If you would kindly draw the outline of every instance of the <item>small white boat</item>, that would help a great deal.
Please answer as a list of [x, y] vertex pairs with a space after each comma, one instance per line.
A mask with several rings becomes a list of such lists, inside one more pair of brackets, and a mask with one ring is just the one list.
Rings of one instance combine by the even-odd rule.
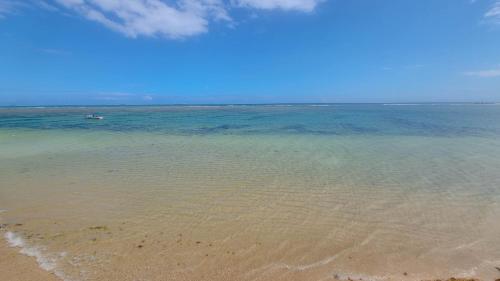
[[105, 118], [103, 116], [99, 116], [94, 114], [89, 114], [91, 115], [88, 115], [87, 114], [86, 119], [101, 120]]

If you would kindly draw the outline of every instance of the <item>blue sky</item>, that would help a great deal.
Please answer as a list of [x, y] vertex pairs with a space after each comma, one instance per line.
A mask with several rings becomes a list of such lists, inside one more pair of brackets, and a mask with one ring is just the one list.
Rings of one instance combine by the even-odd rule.
[[0, 0], [0, 105], [95, 104], [222, 103], [323, 102], [424, 102], [453, 101], [500, 101], [500, 0], [216, 0]]

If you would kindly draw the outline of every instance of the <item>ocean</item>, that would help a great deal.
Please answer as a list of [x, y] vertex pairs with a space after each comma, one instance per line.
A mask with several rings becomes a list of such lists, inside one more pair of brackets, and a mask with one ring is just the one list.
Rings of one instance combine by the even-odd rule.
[[[247, 280], [418, 280], [457, 277], [472, 277], [491, 281], [500, 275], [500, 215], [500, 105], [494, 104], [315, 104], [156, 106], [0, 107], [0, 221], [2, 234], [8, 243], [23, 254], [35, 257], [39, 266], [64, 280], [188, 280], [192, 281]], [[87, 114], [100, 114], [104, 120], [84, 119]]]

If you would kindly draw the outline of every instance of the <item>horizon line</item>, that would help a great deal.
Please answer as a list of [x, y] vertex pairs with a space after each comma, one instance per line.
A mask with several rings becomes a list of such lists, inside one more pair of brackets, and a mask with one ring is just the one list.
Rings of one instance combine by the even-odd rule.
[[500, 101], [443, 101], [437, 102], [427, 101], [425, 102], [286, 102], [264, 103], [169, 103], [147, 104], [60, 104], [62, 105], [52, 104], [26, 105], [0, 105], [0, 108], [29, 107], [132, 107], [165, 106], [249, 106], [282, 105], [357, 105], [365, 104], [382, 105], [386, 104], [391, 105], [421, 105], [444, 104], [468, 104], [485, 105], [500, 104]]

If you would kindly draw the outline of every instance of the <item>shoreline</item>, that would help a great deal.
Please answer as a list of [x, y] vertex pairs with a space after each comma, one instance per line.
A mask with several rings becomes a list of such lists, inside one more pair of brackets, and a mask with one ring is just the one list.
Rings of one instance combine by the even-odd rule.
[[6, 232], [2, 231], [2, 235], [0, 245], [0, 255], [3, 259], [0, 259], [0, 274], [3, 280], [14, 281], [62, 281], [55, 274], [42, 269], [37, 262], [35, 257], [31, 257], [20, 253], [20, 248], [16, 247], [11, 247], [3, 236]]
[[[9, 245], [9, 241], [4, 238], [6, 231], [1, 231], [2, 235], [2, 241], [0, 244], [0, 255], [3, 259], [0, 259], [0, 276], [10, 281], [28, 281], [32, 280], [41, 281], [60, 281], [62, 280], [54, 273], [41, 268], [35, 257], [29, 256], [22, 253], [20, 247]], [[483, 281], [475, 278], [458, 278], [450, 277], [452, 278], [443, 279], [421, 280], [422, 281]], [[333, 277], [332, 281], [355, 281], [359, 279], [348, 277], [345, 278], [337, 278]], [[500, 278], [493, 280], [496, 281], [500, 281]]]

